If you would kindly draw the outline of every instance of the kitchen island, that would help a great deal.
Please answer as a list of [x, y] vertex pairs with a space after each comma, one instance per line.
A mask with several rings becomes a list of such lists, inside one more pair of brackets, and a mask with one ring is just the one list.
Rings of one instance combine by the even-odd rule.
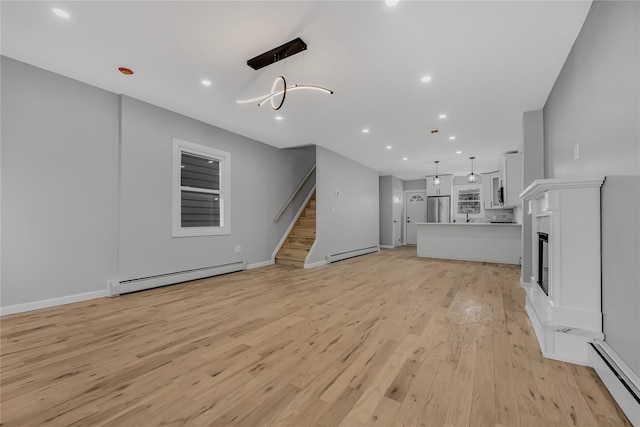
[[512, 264], [519, 264], [521, 257], [521, 224], [507, 223], [417, 223], [417, 255], [421, 257], [473, 261]]

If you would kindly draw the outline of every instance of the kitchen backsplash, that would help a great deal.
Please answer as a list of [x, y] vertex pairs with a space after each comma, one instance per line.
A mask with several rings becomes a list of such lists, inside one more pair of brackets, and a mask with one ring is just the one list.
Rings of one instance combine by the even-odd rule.
[[492, 209], [490, 210], [485, 210], [485, 216], [484, 221], [481, 219], [477, 219], [473, 222], [484, 222], [498, 221], [505, 222], [514, 221], [514, 213], [513, 209]]

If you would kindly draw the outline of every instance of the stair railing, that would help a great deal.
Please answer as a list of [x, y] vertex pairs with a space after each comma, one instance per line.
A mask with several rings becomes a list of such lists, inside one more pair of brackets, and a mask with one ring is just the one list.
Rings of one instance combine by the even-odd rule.
[[283, 214], [297, 194], [298, 194], [302, 187], [311, 175], [315, 170], [316, 168], [316, 164], [314, 164], [310, 170], [303, 179], [294, 191], [293, 193], [276, 216], [273, 222], [277, 222]]

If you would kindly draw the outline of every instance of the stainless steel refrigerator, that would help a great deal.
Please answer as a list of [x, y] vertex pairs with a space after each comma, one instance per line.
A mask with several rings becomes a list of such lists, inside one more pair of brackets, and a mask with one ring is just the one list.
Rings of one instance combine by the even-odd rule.
[[428, 196], [427, 199], [427, 222], [434, 223], [447, 223], [451, 222], [451, 196]]

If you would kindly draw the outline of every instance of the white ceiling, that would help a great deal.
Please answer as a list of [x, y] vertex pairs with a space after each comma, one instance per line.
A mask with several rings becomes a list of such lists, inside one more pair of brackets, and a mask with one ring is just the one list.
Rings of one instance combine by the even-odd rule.
[[[542, 108], [588, 12], [592, 1], [402, 1], [392, 8], [381, 1], [161, 1], [71, 1], [1, 1], [1, 54], [115, 92], [148, 102], [280, 148], [317, 144], [380, 171], [381, 175], [393, 174], [403, 179], [415, 179], [434, 173], [434, 160], [440, 160], [439, 173], [466, 174], [470, 156], [476, 156], [475, 172], [498, 170], [500, 153], [521, 147], [521, 112]], [[281, 110], [273, 111], [268, 105], [236, 104], [236, 99], [253, 97], [269, 92], [274, 78], [282, 73], [290, 83], [321, 85], [336, 91], [332, 96], [313, 91], [290, 92]], [[255, 72], [245, 64], [248, 59], [300, 36], [308, 45], [308, 50]], [[132, 67], [136, 74], [127, 77], [116, 71], [119, 66]], [[52, 11], [55, 6], [70, 13], [70, 19], [58, 18]], [[214, 82], [209, 88], [200, 84], [204, 77]], [[427, 84], [419, 81], [424, 74], [433, 77]], [[447, 119], [438, 119], [439, 113], [447, 113]]]

